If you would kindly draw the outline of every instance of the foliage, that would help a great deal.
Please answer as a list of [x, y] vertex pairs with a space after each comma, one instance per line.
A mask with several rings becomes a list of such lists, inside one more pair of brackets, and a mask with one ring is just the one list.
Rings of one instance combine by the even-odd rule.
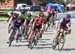
[[0, 17], [9, 17], [8, 14], [4, 13], [6, 14], [0, 13]]

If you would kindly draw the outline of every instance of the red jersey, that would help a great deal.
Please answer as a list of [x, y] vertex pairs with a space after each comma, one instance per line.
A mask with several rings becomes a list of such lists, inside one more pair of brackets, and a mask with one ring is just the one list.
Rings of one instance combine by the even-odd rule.
[[34, 19], [34, 23], [37, 24], [43, 25], [44, 24], [44, 20], [39, 19], [39, 17], [37, 17]]

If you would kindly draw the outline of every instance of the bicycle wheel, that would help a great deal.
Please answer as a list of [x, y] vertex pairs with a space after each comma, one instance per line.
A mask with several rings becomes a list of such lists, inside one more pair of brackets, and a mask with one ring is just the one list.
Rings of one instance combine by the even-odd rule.
[[28, 48], [33, 49], [34, 45], [34, 38], [36, 37], [32, 37], [30, 41], [29, 42]]
[[48, 29], [48, 24], [46, 24], [45, 29], [46, 32]]
[[58, 49], [59, 50], [61, 51], [63, 49], [65, 42], [65, 37], [66, 36], [62, 35], [59, 40]]
[[55, 50], [57, 46], [57, 43], [55, 38], [53, 41], [52, 48]]
[[9, 39], [9, 47], [10, 47], [14, 39], [14, 32], [13, 32], [11, 37]]
[[34, 45], [36, 46], [40, 37], [40, 34], [36, 34], [36, 36], [34, 38]]
[[27, 36], [28, 28], [24, 28], [23, 34], [24, 40], [28, 37]]

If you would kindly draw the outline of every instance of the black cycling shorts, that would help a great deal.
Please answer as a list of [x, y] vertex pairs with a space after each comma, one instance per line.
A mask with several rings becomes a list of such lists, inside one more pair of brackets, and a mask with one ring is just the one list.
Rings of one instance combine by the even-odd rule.
[[66, 32], [68, 28], [66, 25], [65, 27], [61, 27], [61, 29], [65, 30]]
[[41, 26], [40, 24], [35, 24], [34, 29], [34, 30], [38, 29], [40, 32]]

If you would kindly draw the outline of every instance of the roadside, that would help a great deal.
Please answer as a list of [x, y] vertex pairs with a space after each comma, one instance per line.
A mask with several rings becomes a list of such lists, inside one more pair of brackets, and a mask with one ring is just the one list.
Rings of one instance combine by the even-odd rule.
[[[69, 14], [67, 13], [71, 14], [71, 17], [74, 18], [75, 18], [75, 11], [67, 11], [69, 12], [65, 12], [64, 14], [62, 13], [58, 13], [57, 15], [57, 19], [59, 19], [63, 17], [64, 15], [65, 17], [65, 14]], [[5, 21], [9, 18], [7, 17], [1, 17], [0, 15], [0, 21]], [[31, 12], [33, 15], [34, 16], [38, 14], [40, 12]]]
[[9, 18], [3, 18], [5, 17], [1, 18], [0, 16], [0, 21], [5, 21]]

